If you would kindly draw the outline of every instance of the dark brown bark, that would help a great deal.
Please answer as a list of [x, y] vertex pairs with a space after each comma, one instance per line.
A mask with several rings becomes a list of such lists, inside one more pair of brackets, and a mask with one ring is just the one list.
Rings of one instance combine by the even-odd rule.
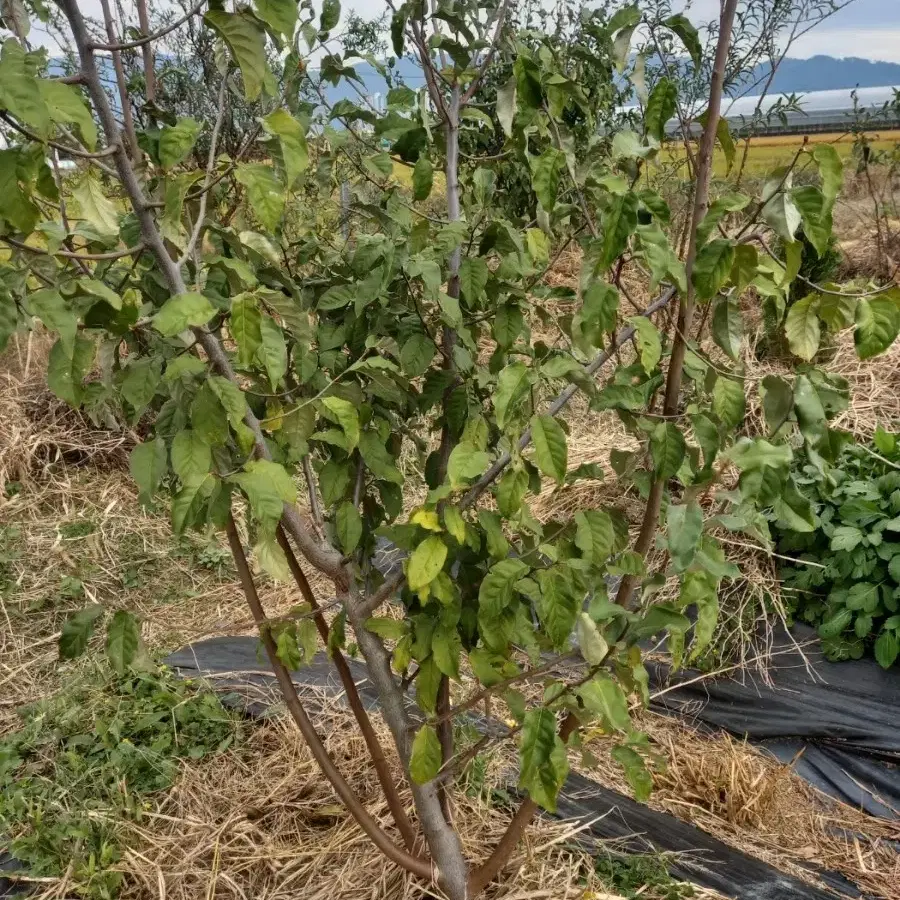
[[[339, 648], [333, 648], [332, 659], [367, 747], [393, 818], [408, 850], [412, 851], [415, 844], [415, 833], [403, 805], [382, 748], [361, 699], [345, 657]], [[276, 533], [278, 542], [284, 552], [293, 576], [305, 600], [314, 611], [320, 608], [312, 589], [283, 529], [279, 526]], [[314, 620], [323, 643], [328, 646], [330, 629], [323, 615], [317, 615]]]
[[334, 763], [304, 708], [288, 671], [278, 657], [276, 644], [270, 632], [268, 620], [262, 606], [233, 516], [229, 516], [226, 532], [240, 582], [280, 689], [288, 710], [301, 732], [322, 771], [334, 788], [340, 799], [366, 834], [384, 855], [406, 870], [429, 881], [434, 881], [431, 861], [411, 854], [396, 846], [370, 815]]

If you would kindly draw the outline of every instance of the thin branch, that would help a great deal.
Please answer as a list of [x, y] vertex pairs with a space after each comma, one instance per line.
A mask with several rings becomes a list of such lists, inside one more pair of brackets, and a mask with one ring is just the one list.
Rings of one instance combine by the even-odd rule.
[[[712, 74], [707, 120], [701, 141], [696, 172], [697, 176], [686, 266], [687, 289], [679, 305], [677, 330], [668, 367], [663, 415], [672, 416], [678, 412], [684, 363], [687, 349], [687, 337], [692, 331], [695, 303], [692, 275], [698, 251], [698, 229], [708, 209], [709, 184], [712, 171], [713, 153], [720, 114], [726, 67], [734, 19], [738, 0], [723, 0], [718, 38]], [[638, 537], [633, 550], [642, 556], [646, 555], [656, 534], [665, 484], [664, 478], [656, 477], [651, 484]], [[638, 580], [638, 576], [624, 575], [615, 598], [618, 605], [629, 606]]]
[[279, 658], [275, 641], [268, 627], [267, 618], [259, 597], [233, 516], [229, 515], [226, 528], [229, 545], [237, 568], [240, 582], [286, 705], [321, 769], [348, 810], [366, 834], [384, 855], [406, 870], [431, 882], [434, 874], [431, 863], [427, 860], [410, 854], [396, 846], [371, 816], [336, 766], [307, 714], [288, 671]]
[[[374, 767], [393, 818], [408, 851], [412, 851], [415, 844], [415, 833], [404, 808], [379, 741], [361, 699], [351, 672], [340, 647], [331, 648], [329, 642], [330, 631], [327, 623], [321, 615], [315, 618], [316, 626], [324, 645], [328, 648], [340, 678], [350, 706], [367, 746]], [[278, 526], [276, 533], [277, 540], [285, 555], [292, 574], [305, 600], [314, 611], [320, 609], [317, 599], [282, 527]]]
[[121, 251], [112, 251], [101, 253], [82, 253], [60, 250], [53, 253], [44, 249], [31, 246], [16, 239], [4, 236], [0, 238], [3, 241], [17, 249], [39, 255], [56, 256], [83, 261], [99, 261], [114, 260], [137, 254], [145, 248], [144, 244], [139, 244]]
[[225, 114], [227, 87], [227, 76], [223, 76], [219, 91], [217, 113], [211, 137], [205, 177], [201, 193], [200, 202], [193, 230], [182, 254], [176, 263], [177, 268], [181, 268], [190, 258], [196, 246], [202, 232], [213, 174], [215, 166], [219, 138]]
[[[165, 27], [151, 34], [147, 34], [138, 39], [127, 42], [117, 42], [110, 38], [110, 43], [104, 44], [89, 42], [88, 49], [94, 51], [104, 51], [115, 52], [137, 48], [153, 42], [175, 30], [199, 12], [208, 0], [201, 0], [197, 4], [181, 17]], [[145, 27], [142, 22], [141, 28]]]
[[100, 151], [88, 151], [84, 149], [68, 146], [52, 140], [46, 140], [15, 121], [6, 111], [0, 111], [0, 118], [17, 131], [36, 143], [45, 143], [49, 146], [67, 154], [80, 158], [95, 160], [106, 158], [115, 154], [119, 149], [115, 146], [109, 146]]
[[[141, 45], [145, 79], [145, 91], [147, 100], [156, 103], [156, 79], [154, 53], [152, 45], [152, 37]], [[139, 23], [143, 35], [149, 36], [150, 32], [147, 0], [136, 0], [136, 4]], [[201, 0], [201, 4], [206, 0]]]
[[[475, 93], [490, 65], [497, 48], [499, 37], [507, 15], [510, 0], [502, 0], [496, 11], [496, 20], [494, 24], [494, 33], [487, 52], [478, 71], [462, 97], [462, 105], [465, 106]], [[492, 23], [489, 21], [485, 30], [489, 31]], [[474, 57], [471, 64], [476, 63]]]
[[[136, 160], [140, 157], [140, 150], [137, 140], [134, 124], [133, 116], [121, 54], [118, 50], [112, 50], [113, 64], [123, 117], [125, 135], [131, 151], [132, 158]], [[109, 0], [100, 0], [107, 35], [111, 45], [116, 43], [117, 37], [110, 7]]]

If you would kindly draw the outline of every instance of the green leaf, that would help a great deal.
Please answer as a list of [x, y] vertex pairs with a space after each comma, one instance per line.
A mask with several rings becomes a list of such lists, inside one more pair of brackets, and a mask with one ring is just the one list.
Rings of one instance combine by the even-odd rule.
[[229, 422], [236, 431], [242, 427], [244, 417], [247, 411], [247, 404], [245, 396], [239, 386], [228, 379], [221, 376], [209, 376], [207, 383], [226, 413]]
[[84, 389], [83, 382], [93, 363], [95, 351], [94, 342], [78, 334], [69, 352], [61, 339], [56, 342], [51, 349], [48, 361], [47, 380], [49, 388], [61, 399], [73, 406], [78, 406], [82, 403]]
[[535, 450], [535, 460], [542, 473], [553, 478], [560, 483], [564, 481], [567, 469], [568, 456], [566, 434], [557, 421], [551, 416], [534, 416], [531, 420], [532, 440]]
[[78, 205], [80, 216], [93, 226], [99, 234], [111, 237], [119, 235], [119, 214], [114, 203], [106, 197], [98, 180], [92, 174], [87, 173], [71, 188], [72, 194]]
[[614, 330], [616, 326], [619, 303], [618, 291], [611, 285], [597, 280], [583, 292], [581, 309], [575, 314], [572, 323], [572, 335], [577, 345], [586, 353], [603, 345], [606, 334]]
[[171, 168], [182, 162], [192, 150], [203, 127], [201, 123], [192, 118], [180, 118], [174, 126], [166, 125], [161, 129], [158, 152], [161, 165], [165, 168]]
[[[739, 193], [727, 193], [712, 202], [698, 229], [698, 240], [700, 244], [705, 244], [710, 235], [724, 216], [728, 213], [743, 210], [750, 202], [750, 197]], [[737, 249], [743, 245], [738, 245]]]
[[285, 192], [284, 187], [276, 177], [271, 165], [260, 163], [241, 163], [236, 167], [235, 176], [237, 181], [245, 187], [248, 199], [255, 215], [263, 227], [273, 233], [278, 227], [284, 211]]
[[715, 296], [728, 280], [735, 258], [735, 248], [732, 241], [722, 239], [718, 239], [707, 244], [701, 248], [697, 255], [692, 274], [692, 279], [699, 300], [710, 300]]
[[683, 577], [679, 603], [682, 609], [694, 604], [697, 609], [697, 618], [694, 628], [694, 639], [690, 658], [695, 659], [709, 644], [713, 636], [718, 618], [718, 608], [717, 579], [710, 572], [695, 570], [686, 572]]
[[648, 374], [652, 373], [661, 359], [662, 351], [661, 338], [658, 330], [648, 318], [641, 316], [632, 316], [627, 320], [635, 329], [635, 337], [639, 352], [642, 366]]
[[288, 582], [292, 577], [289, 565], [286, 557], [274, 534], [267, 532], [260, 532], [258, 540], [253, 549], [253, 553], [261, 568], [276, 581]]
[[713, 390], [713, 410], [726, 428], [737, 428], [743, 421], [745, 413], [745, 397], [743, 383], [724, 377], [718, 377]]
[[222, 37], [240, 68], [243, 79], [245, 97], [247, 101], [254, 101], [259, 97], [268, 68], [266, 64], [265, 47], [265, 32], [256, 20], [247, 12], [229, 13], [219, 9], [209, 9], [204, 16], [204, 21]]
[[544, 632], [556, 648], [567, 648], [580, 606], [579, 602], [566, 578], [558, 571], [551, 569], [539, 571], [536, 576], [541, 590], [535, 604], [535, 608]]
[[114, 671], [121, 676], [126, 674], [136, 658], [140, 644], [140, 627], [137, 619], [133, 614], [125, 610], [117, 610], [108, 628], [106, 646], [107, 656]]
[[93, 151], [97, 141], [97, 128], [88, 106], [78, 89], [71, 85], [47, 79], [36, 79], [41, 97], [46, 105], [51, 119], [56, 123], [65, 122], [76, 126], [87, 149]]
[[661, 143], [665, 136], [665, 127], [668, 121], [675, 115], [677, 107], [677, 85], [666, 77], [661, 77], [650, 94], [645, 107], [644, 119], [645, 133]]
[[774, 434], [787, 420], [793, 407], [793, 391], [789, 383], [784, 379], [774, 375], [767, 375], [762, 379], [761, 388], [763, 411], [770, 434]]
[[616, 537], [614, 525], [608, 513], [601, 509], [595, 510], [580, 510], [575, 513], [576, 533], [575, 542], [584, 559], [596, 565], [602, 564], [614, 551], [616, 544]]
[[[0, 106], [31, 127], [41, 136], [49, 135], [50, 127], [50, 113], [41, 93], [38, 82], [33, 73], [33, 64], [28, 61], [22, 47], [12, 39], [8, 39], [4, 42], [2, 57], [0, 57]], [[8, 4], [10, 0], [5, 0], [4, 7]]]
[[831, 536], [830, 549], [834, 551], [844, 550], [850, 551], [856, 548], [862, 541], [864, 537], [864, 533], [854, 526], [843, 525], [835, 528]]
[[533, 378], [533, 371], [522, 362], [513, 362], [506, 366], [499, 375], [497, 386], [493, 399], [497, 425], [503, 431], [514, 417], [518, 407], [525, 398], [529, 396], [529, 391]]
[[808, 361], [812, 359], [819, 347], [821, 329], [817, 313], [820, 296], [816, 294], [809, 294], [791, 305], [786, 318], [784, 329], [791, 351], [796, 355]]
[[438, 535], [430, 535], [418, 545], [409, 558], [407, 570], [407, 578], [410, 590], [418, 592], [427, 587], [437, 576], [442, 570], [447, 557], [447, 547]]
[[347, 447], [351, 450], [357, 446], [360, 439], [360, 428], [358, 411], [355, 405], [349, 401], [339, 397], [333, 396], [324, 398], [321, 402], [323, 407], [330, 413], [330, 417], [340, 426], [347, 440]]
[[[181, 480], [185, 481], [192, 478], [201, 478], [209, 473], [212, 466], [212, 458], [211, 447], [193, 429], [186, 429], [179, 432], [172, 441], [171, 452], [172, 468]], [[163, 449], [163, 466], [165, 458]]]
[[894, 301], [885, 297], [860, 298], [856, 307], [854, 341], [858, 357], [864, 360], [880, 354], [890, 347], [900, 331], [900, 309]]
[[32, 314], [37, 316], [49, 330], [54, 330], [58, 332], [63, 345], [71, 352], [77, 333], [77, 318], [71, 306], [57, 289], [43, 289], [32, 292], [28, 297], [28, 301]]
[[429, 158], [424, 154], [419, 157], [416, 163], [413, 172], [412, 180], [413, 188], [413, 199], [416, 201], [423, 201], [428, 198], [431, 192], [433, 184], [433, 167]]
[[415, 736], [412, 745], [409, 768], [411, 778], [418, 784], [425, 784], [433, 780], [441, 769], [442, 757], [441, 747], [435, 730], [432, 726], [425, 724], [420, 727]]
[[181, 490], [172, 497], [171, 514], [173, 532], [180, 535], [187, 527], [197, 524], [204, 503], [210, 495], [215, 485], [215, 477], [210, 475], [188, 479], [183, 482]]
[[420, 662], [416, 683], [416, 699], [419, 707], [427, 713], [434, 713], [441, 681], [443, 677], [432, 656]]
[[449, 458], [447, 471], [451, 486], [455, 490], [465, 485], [468, 481], [480, 477], [489, 466], [491, 459], [488, 453], [481, 450], [469, 442], [460, 442], [452, 451]]
[[521, 510], [524, 497], [528, 489], [528, 475], [524, 470], [511, 468], [502, 476], [497, 484], [496, 491], [497, 506], [503, 516], [510, 518], [517, 516]]
[[496, 113], [504, 133], [508, 137], [512, 136], [513, 125], [516, 109], [516, 101], [517, 79], [513, 75], [509, 80], [497, 89]]
[[756, 248], [748, 244], [740, 244], [735, 247], [735, 256], [730, 278], [734, 288], [735, 295], [740, 295], [757, 276], [757, 269], [759, 262], [759, 255]]
[[587, 613], [581, 612], [577, 616], [576, 634], [581, 655], [590, 666], [598, 666], [605, 662], [609, 649], [607, 642], [600, 633], [597, 626]]
[[629, 716], [627, 699], [620, 686], [605, 673], [601, 673], [577, 689], [578, 695], [587, 710], [602, 718], [604, 726], [609, 730], [627, 732], [631, 730], [631, 721]]
[[502, 530], [502, 522], [499, 514], [483, 509], [478, 511], [478, 518], [485, 535], [487, 548], [490, 555], [495, 559], [501, 560], [506, 558], [509, 554], [509, 544]]
[[230, 480], [237, 484], [247, 496], [254, 516], [262, 526], [273, 528], [280, 521], [285, 503], [291, 504], [296, 502], [296, 487], [284, 467], [277, 463], [267, 460], [257, 459], [246, 463], [243, 471], [232, 476]]
[[712, 320], [712, 335], [717, 345], [733, 360], [737, 360], [739, 356], [743, 334], [743, 323], [739, 304], [732, 299], [721, 298], [717, 303], [714, 309]]
[[365, 625], [366, 629], [386, 640], [391, 640], [396, 641], [401, 639], [410, 632], [408, 623], [397, 619], [393, 619], [385, 617], [374, 617], [368, 619]]
[[17, 230], [25, 234], [31, 234], [40, 216], [40, 210], [31, 201], [26, 193], [19, 187], [17, 173], [19, 154], [18, 150], [0, 150], [0, 216], [8, 222]]
[[432, 637], [432, 651], [435, 664], [442, 674], [458, 680], [460, 676], [459, 669], [459, 658], [462, 651], [462, 643], [456, 627], [442, 623], [437, 626]]
[[340, 0], [323, 0], [320, 21], [320, 30], [324, 32], [330, 32], [338, 23], [340, 18], [341, 10]]
[[518, 559], [502, 559], [494, 564], [483, 579], [479, 588], [479, 615], [485, 615], [489, 620], [500, 616], [513, 599], [515, 583], [527, 573], [528, 567]]
[[92, 634], [97, 620], [103, 613], [103, 607], [98, 604], [91, 604], [68, 617], [62, 627], [58, 643], [60, 659], [74, 659], [81, 655], [85, 650]]
[[240, 365], [245, 368], [249, 367], [253, 362], [262, 342], [261, 331], [261, 314], [255, 297], [250, 294], [240, 294], [233, 298], [231, 308], [230, 330], [238, 348], [238, 360]]
[[895, 631], [884, 630], [879, 635], [874, 644], [874, 653], [876, 660], [882, 668], [888, 669], [893, 665], [900, 653], [900, 634]]
[[789, 173], [786, 177], [783, 169], [776, 169], [764, 189], [761, 197], [765, 202], [760, 214], [764, 220], [782, 240], [789, 243], [793, 241], [797, 230], [802, 220], [800, 213], [789, 192], [791, 179]]
[[[280, 109], [274, 111], [263, 119], [264, 128], [268, 133], [277, 137], [280, 145], [285, 174], [285, 186], [290, 190], [296, 182], [298, 177], [308, 168], [309, 162], [308, 146], [305, 132], [300, 122], [285, 110]], [[279, 3], [287, 3], [297, 9], [291, 0], [278, 0]]]
[[158, 358], [144, 358], [131, 361], [124, 372], [120, 387], [121, 397], [134, 409], [133, 420], [138, 419], [153, 398], [160, 380], [162, 360]]
[[287, 371], [287, 349], [282, 329], [270, 316], [263, 314], [260, 321], [260, 331], [261, 343], [256, 355], [265, 368], [272, 390], [276, 391], [281, 383]]
[[400, 363], [405, 373], [411, 377], [417, 377], [423, 374], [429, 367], [436, 351], [435, 345], [431, 338], [421, 332], [414, 332], [406, 341], [400, 351]]
[[765, 468], [786, 469], [790, 465], [792, 458], [791, 447], [785, 444], [774, 445], [761, 438], [755, 438], [741, 437], [729, 450], [727, 455], [740, 471], [751, 471]]
[[702, 510], [696, 500], [692, 500], [683, 505], [672, 504], [668, 507], [667, 520], [668, 549], [676, 571], [684, 572], [692, 563], [699, 544], [703, 529], [703, 515]]
[[618, 745], [612, 748], [610, 755], [622, 768], [626, 778], [634, 793], [635, 799], [639, 802], [646, 802], [651, 795], [653, 784], [652, 776], [640, 754], [631, 747], [623, 745]]
[[254, 4], [258, 17], [268, 24], [274, 31], [280, 34], [290, 42], [296, 27], [298, 15], [298, 5], [296, 0], [254, 0]]
[[345, 501], [339, 506], [335, 516], [335, 523], [336, 531], [341, 547], [346, 555], [353, 553], [357, 547], [362, 536], [362, 519], [356, 506], [349, 501]]
[[726, 160], [726, 174], [730, 174], [735, 159], [736, 151], [734, 140], [731, 134], [728, 122], [726, 118], [720, 117], [717, 123], [716, 134], [717, 139], [721, 147]]
[[397, 468], [393, 457], [388, 452], [383, 441], [374, 431], [365, 431], [360, 434], [359, 443], [359, 451], [367, 468], [378, 478], [399, 485], [403, 485], [403, 476]]
[[695, 67], [699, 68], [701, 64], [703, 53], [697, 30], [685, 16], [679, 13], [663, 20], [663, 24], [674, 32], [680, 39], [690, 55]]
[[562, 170], [565, 164], [565, 158], [563, 152], [549, 147], [539, 157], [529, 157], [532, 179], [532, 187], [541, 206], [548, 212], [552, 210], [555, 204]]
[[467, 257], [461, 261], [459, 273], [460, 290], [463, 298], [469, 306], [474, 306], [484, 293], [489, 277], [489, 270], [485, 261], [479, 257]]
[[149, 505], [167, 469], [166, 451], [165, 444], [160, 437], [153, 440], [138, 444], [133, 449], [130, 455], [130, 472], [139, 489], [139, 500], [144, 505]]
[[695, 414], [691, 419], [695, 437], [704, 454], [704, 462], [706, 466], [710, 466], [714, 460], [720, 445], [720, 439], [718, 427], [713, 420], [704, 414]]
[[843, 180], [843, 164], [836, 148], [828, 143], [816, 143], [813, 149], [812, 155], [819, 168], [819, 173], [822, 180], [822, 192], [828, 209], [833, 206], [842, 186]]
[[628, 192], [613, 197], [602, 218], [602, 234], [596, 266], [597, 270], [602, 271], [610, 267], [626, 249], [630, 235], [636, 230], [638, 222], [638, 198], [634, 193]]
[[194, 292], [190, 292], [173, 296], [167, 300], [159, 311], [152, 318], [154, 328], [163, 335], [169, 337], [177, 335], [191, 326], [198, 327], [206, 324], [215, 315], [216, 310], [204, 295]]
[[656, 476], [664, 481], [673, 477], [679, 470], [683, 461], [686, 448], [684, 438], [680, 431], [673, 423], [661, 422], [654, 429], [650, 437], [650, 451]]
[[555, 812], [557, 797], [568, 773], [569, 767], [565, 745], [557, 734], [556, 717], [552, 711], [542, 708], [527, 710], [523, 723], [520, 745], [520, 767], [519, 788], [527, 791], [534, 802], [551, 812]]

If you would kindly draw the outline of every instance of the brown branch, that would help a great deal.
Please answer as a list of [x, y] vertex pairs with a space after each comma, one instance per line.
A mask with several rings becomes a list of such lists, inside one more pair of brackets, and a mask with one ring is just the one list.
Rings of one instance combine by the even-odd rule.
[[[332, 658], [340, 678], [350, 706], [365, 741], [392, 816], [408, 850], [412, 851], [415, 843], [415, 833], [401, 801], [382, 748], [361, 699], [350, 669], [340, 648], [333, 648]], [[277, 541], [285, 554], [290, 570], [301, 593], [314, 612], [320, 609], [318, 601], [281, 525], [276, 530]], [[324, 645], [328, 647], [330, 629], [322, 615], [315, 617], [316, 626]]]
[[[446, 714], [450, 708], [450, 680], [445, 674], [441, 676], [436, 704], [436, 713], [444, 719], [437, 725], [437, 734], [441, 748], [442, 768], [448, 764], [454, 755], [454, 744], [453, 725], [451, 720]], [[449, 796], [446, 786], [446, 781], [441, 781], [439, 789], [439, 798], [444, 817], [448, 823], [452, 823], [452, 815], [449, 800]]]
[[[89, 42], [87, 48], [92, 51], [106, 51], [115, 52], [137, 48], [149, 44], [170, 33], [198, 13], [202, 7], [206, 4], [207, 0], [201, 0], [184, 15], [167, 26], [151, 34], [146, 34], [140, 38], [129, 42], [116, 42], [111, 36], [109, 44]], [[141, 21], [141, 28], [145, 31], [147, 26]]]
[[[151, 102], [156, 102], [156, 82], [154, 52], [152, 46], [152, 38], [148, 38], [141, 46], [145, 80], [145, 87], [146, 99]], [[140, 27], [144, 36], [149, 36], [150, 32], [147, 0], [136, 0], [136, 5]]]
[[[535, 801], [528, 797], [521, 804], [509, 824], [506, 831], [485, 863], [470, 875], [468, 885], [470, 896], [476, 896], [494, 879], [508, 860], [519, 840], [523, 831], [533, 818], [537, 810]], [[561, 740], [565, 743], [578, 725], [578, 720], [574, 713], [569, 712], [560, 727], [559, 734]]]
[[46, 140], [15, 121], [6, 111], [0, 111], [0, 118], [17, 131], [36, 143], [45, 143], [49, 146], [67, 154], [80, 158], [97, 160], [112, 156], [119, 149], [115, 146], [109, 146], [100, 151], [93, 152], [68, 146], [52, 140]]
[[79, 261], [99, 261], [114, 260], [137, 254], [144, 249], [144, 244], [139, 244], [124, 250], [99, 253], [81, 253], [69, 251], [57, 250], [54, 254], [47, 250], [29, 245], [16, 239], [3, 236], [0, 240], [17, 249], [39, 255], [58, 256]]
[[[134, 124], [133, 116], [121, 54], [117, 49], [112, 49], [113, 64], [123, 117], [125, 135], [130, 148], [132, 158], [136, 160], [140, 158], [140, 150], [137, 140]], [[112, 46], [116, 43], [117, 37], [110, 7], [109, 0], [100, 0], [107, 36]]]
[[[494, 24], [494, 32], [487, 52], [476, 74], [462, 98], [462, 104], [465, 105], [474, 95], [489, 67], [496, 51], [499, 38], [510, 4], [510, 0], [503, 0], [495, 13], [496, 18], [493, 24], [489, 21], [485, 30], [490, 31], [491, 25]], [[474, 56], [469, 67], [475, 64]]]
[[242, 588], [252, 613], [287, 707], [322, 771], [331, 783], [342, 802], [366, 834], [384, 855], [406, 870], [430, 882], [434, 880], [433, 868], [428, 860], [412, 855], [396, 846], [368, 812], [336, 766], [307, 714], [288, 671], [277, 655], [277, 647], [269, 629], [266, 615], [261, 603], [233, 517], [229, 515], [226, 525], [226, 532]]
[[[695, 302], [692, 274], [698, 251], [698, 229], [708, 209], [709, 185], [712, 170], [713, 154], [720, 113], [726, 67], [737, 0], [724, 0], [720, 20], [720, 26], [711, 82], [707, 120], [701, 141], [697, 166], [697, 176], [686, 266], [687, 289], [679, 304], [677, 328], [668, 369], [665, 395], [662, 413], [667, 417], [674, 416], [678, 410], [688, 335], [692, 332]], [[651, 485], [639, 534], [633, 550], [642, 556], [646, 555], [656, 534], [665, 484], [665, 479], [655, 477]], [[617, 604], [628, 607], [638, 582], [638, 576], [624, 575], [615, 598]]]

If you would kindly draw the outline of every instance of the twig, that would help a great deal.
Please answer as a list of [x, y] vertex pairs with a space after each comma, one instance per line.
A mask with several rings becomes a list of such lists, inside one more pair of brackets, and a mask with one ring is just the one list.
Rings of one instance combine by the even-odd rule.
[[127, 42], [116, 42], [111, 38], [108, 44], [89, 42], [88, 49], [94, 51], [119, 51], [132, 49], [149, 44], [170, 33], [198, 13], [202, 7], [206, 4], [207, 0], [201, 0], [185, 14], [167, 26], [151, 34], [147, 34], [138, 39]]

